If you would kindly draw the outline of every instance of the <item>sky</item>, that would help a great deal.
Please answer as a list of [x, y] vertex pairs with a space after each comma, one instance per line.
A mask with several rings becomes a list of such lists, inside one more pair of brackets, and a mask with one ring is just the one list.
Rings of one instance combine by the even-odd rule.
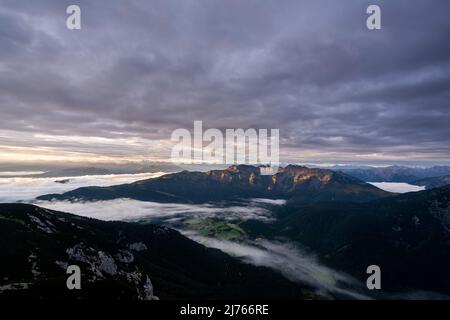
[[[450, 7], [450, 1], [397, 0], [383, 1], [348, 0], [344, 1], [324, 0], [168, 0], [130, 1], [0, 0], [0, 163], [59, 162], [119, 162], [150, 160], [167, 161], [172, 145], [169, 137], [176, 128], [193, 129], [193, 120], [202, 120], [205, 128], [275, 128], [280, 130], [280, 155], [283, 161], [322, 161], [345, 160], [374, 161], [450, 161]], [[366, 9], [371, 3], [381, 6], [381, 30], [371, 31], [366, 28]], [[66, 29], [66, 7], [73, 4], [81, 6], [82, 30]]]

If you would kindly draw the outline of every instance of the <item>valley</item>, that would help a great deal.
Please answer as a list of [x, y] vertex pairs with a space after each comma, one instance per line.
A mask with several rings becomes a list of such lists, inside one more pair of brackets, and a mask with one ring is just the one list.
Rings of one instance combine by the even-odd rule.
[[[53, 212], [62, 211], [113, 222], [118, 220], [143, 226], [160, 225], [176, 230], [186, 237], [204, 246], [217, 249], [242, 262], [257, 267], [268, 268], [288, 281], [302, 288], [302, 296], [312, 298], [369, 299], [374, 298], [443, 297], [449, 293], [450, 281], [446, 271], [450, 265], [448, 221], [449, 189], [445, 188], [400, 194], [386, 192], [349, 176], [329, 170], [293, 166], [283, 167], [277, 175], [266, 177], [258, 175], [257, 168], [249, 166], [232, 166], [228, 169], [205, 172], [181, 172], [119, 185], [103, 187], [83, 187], [66, 193], [40, 196], [32, 202]], [[364, 285], [366, 277], [365, 268], [372, 264], [380, 265], [383, 271], [383, 290], [379, 292], [367, 290]], [[428, 273], [426, 278], [416, 277], [423, 272]]]

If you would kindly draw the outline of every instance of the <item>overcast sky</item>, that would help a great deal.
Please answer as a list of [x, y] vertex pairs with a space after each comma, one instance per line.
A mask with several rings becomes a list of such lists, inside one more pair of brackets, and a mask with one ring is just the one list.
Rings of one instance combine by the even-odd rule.
[[[178, 0], [124, 1], [0, 0], [0, 162], [47, 161], [111, 161], [167, 158], [170, 150], [170, 133], [177, 128], [192, 128], [194, 120], [202, 120], [206, 128], [279, 128], [281, 136], [281, 157], [287, 161], [380, 160], [417, 160], [450, 161], [450, 1], [391, 0], [387, 1], [337, 0]], [[382, 30], [370, 32], [366, 27], [366, 9], [369, 4], [380, 4], [382, 11]], [[71, 4], [79, 4], [82, 11], [82, 30], [75, 31], [66, 29], [66, 7]]]

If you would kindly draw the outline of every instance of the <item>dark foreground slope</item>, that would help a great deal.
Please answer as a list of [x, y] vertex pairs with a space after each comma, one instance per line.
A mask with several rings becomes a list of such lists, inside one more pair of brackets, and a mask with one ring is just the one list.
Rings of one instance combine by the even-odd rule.
[[[176, 231], [165, 227], [117, 222], [103, 222], [23, 204], [0, 204], [0, 298], [44, 298], [67, 299], [72, 298], [101, 299], [145, 299], [196, 298], [207, 299], [230, 298], [301, 298], [308, 290], [292, 283], [271, 270], [244, 264], [217, 250], [207, 248], [186, 238]], [[82, 289], [70, 291], [66, 288], [66, 267], [72, 264], [80, 266], [82, 273]]]
[[40, 200], [108, 200], [118, 198], [128, 198], [145, 201], [168, 202], [199, 203], [213, 201], [228, 200], [236, 198], [253, 198], [257, 197], [268, 198], [288, 199], [301, 202], [340, 201], [362, 202], [385, 197], [391, 194], [343, 173], [321, 169], [311, 169], [306, 167], [290, 165], [281, 169], [274, 175], [261, 175], [258, 167], [244, 165], [235, 165], [223, 170], [215, 170], [204, 173], [183, 171], [183, 172], [165, 175], [161, 177], [110, 187], [89, 187], [81, 188], [62, 194], [52, 194], [39, 197]]
[[240, 226], [251, 230], [255, 236], [262, 235], [275, 237], [284, 237], [300, 243], [319, 255], [322, 261], [336, 268], [342, 269], [363, 280], [367, 279], [366, 267], [374, 264], [381, 267], [383, 280], [383, 289], [388, 290], [432, 290], [450, 294], [450, 186], [442, 188], [407, 194], [367, 203], [342, 203], [338, 205], [334, 203], [324, 203], [312, 205], [287, 205], [278, 212], [278, 222], [271, 226], [250, 222]]

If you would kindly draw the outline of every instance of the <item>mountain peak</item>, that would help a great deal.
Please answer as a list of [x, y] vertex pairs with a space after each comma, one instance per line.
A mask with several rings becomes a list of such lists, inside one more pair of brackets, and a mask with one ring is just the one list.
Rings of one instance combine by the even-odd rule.
[[251, 165], [239, 164], [237, 165], [235, 164], [230, 166], [226, 169], [225, 170], [229, 172], [238, 173], [259, 173], [260, 171], [261, 170], [257, 167]]

